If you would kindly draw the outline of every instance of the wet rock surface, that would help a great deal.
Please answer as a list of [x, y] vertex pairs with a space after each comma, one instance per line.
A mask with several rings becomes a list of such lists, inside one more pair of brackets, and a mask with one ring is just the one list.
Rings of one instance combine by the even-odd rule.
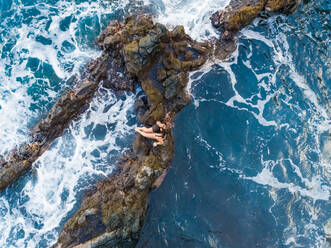
[[27, 170], [31, 168], [33, 162], [37, 160], [47, 149], [56, 138], [62, 135], [63, 131], [68, 127], [71, 122], [87, 109], [90, 102], [98, 89], [100, 84], [107, 88], [111, 88], [117, 91], [125, 90], [126, 91], [134, 91], [134, 80], [128, 77], [124, 63], [123, 57], [118, 55], [119, 49], [113, 49], [112, 52], [103, 53], [99, 58], [91, 61], [86, 65], [80, 78], [75, 78], [75, 87], [66, 91], [50, 110], [45, 118], [35, 125], [31, 130], [31, 135], [30, 142], [22, 145], [11, 152], [3, 156], [0, 161], [0, 191], [4, 189], [16, 180]]
[[[203, 44], [192, 41], [184, 32], [184, 28], [180, 26], [171, 31], [161, 24], [156, 23], [148, 16], [128, 17], [123, 23], [116, 21], [112, 22], [98, 38], [98, 43], [105, 53], [110, 53], [114, 56], [122, 57], [128, 77], [139, 83], [145, 94], [136, 98], [135, 109], [140, 123], [147, 125], [152, 125], [158, 120], [165, 122], [170, 126], [175, 115], [191, 101], [185, 90], [188, 80], [188, 72], [197, 69], [204, 64], [210, 51], [208, 44]], [[173, 136], [169, 128], [166, 133], [165, 144], [154, 148], [150, 141], [139, 135], [135, 137], [130, 151], [124, 154], [118, 165], [118, 171], [112, 176], [102, 181], [87, 193], [78, 211], [65, 225], [59, 237], [58, 242], [54, 247], [134, 247], [138, 240], [147, 206], [149, 193], [153, 187], [160, 185], [171, 163], [174, 152]]]
[[263, 13], [278, 13], [289, 14], [293, 12], [297, 7], [301, 0], [231, 0], [228, 6], [224, 10], [220, 10], [214, 13], [211, 18], [212, 24], [213, 26], [221, 31], [221, 40], [225, 41], [229, 41], [233, 40], [234, 35], [240, 30], [250, 24], [255, 18], [259, 16]]
[[98, 87], [97, 81], [92, 81], [88, 78], [86, 78], [79, 82], [75, 90], [69, 90], [65, 93], [62, 96], [54, 105], [49, 112], [45, 119], [41, 120], [31, 131], [31, 139], [30, 143], [21, 145], [19, 148], [15, 149], [9, 154], [3, 156], [0, 162], [0, 190], [2, 190], [8, 186], [26, 171], [31, 168], [33, 162], [46, 151], [49, 146], [57, 137], [61, 136], [64, 130], [70, 123], [74, 119], [87, 108], [88, 103], [89, 103]]
[[4, 156], [0, 159], [0, 190], [4, 189], [14, 181], [22, 174], [27, 170], [31, 168], [32, 164], [40, 155], [40, 151], [41, 147], [35, 143], [30, 144], [25, 144], [18, 148], [19, 149], [14, 149], [11, 153]]
[[[207, 43], [197, 43], [185, 34], [183, 26], [179, 26], [170, 32], [161, 24], [154, 24], [151, 18], [137, 18], [133, 16], [127, 18], [124, 22], [114, 21], [106, 28], [98, 38], [97, 43], [104, 52], [100, 57], [88, 63], [84, 69], [81, 77], [76, 80], [76, 86], [74, 90], [68, 90], [55, 104], [44, 119], [31, 129], [31, 138], [30, 142], [2, 157], [0, 164], [0, 190], [3, 190], [27, 170], [31, 168], [32, 163], [42, 154], [57, 137], [61, 136], [65, 128], [87, 108], [89, 103], [98, 89], [100, 84], [104, 87], [115, 90], [134, 91], [134, 84], [139, 81], [148, 98], [137, 100], [135, 105], [138, 119], [141, 123], [152, 125], [155, 121], [163, 118], [166, 112], [173, 111], [178, 111], [187, 104], [189, 98], [182, 89], [186, 86], [187, 76], [186, 72], [197, 69], [204, 64], [209, 54], [223, 61], [228, 59], [236, 48], [233, 35], [248, 24], [263, 11], [272, 12], [291, 13], [301, 0], [250, 0], [244, 1], [232, 0], [227, 8], [213, 14], [211, 18], [213, 25], [222, 31], [221, 42]], [[34, 147], [34, 151], [29, 154], [19, 153], [24, 146]]]

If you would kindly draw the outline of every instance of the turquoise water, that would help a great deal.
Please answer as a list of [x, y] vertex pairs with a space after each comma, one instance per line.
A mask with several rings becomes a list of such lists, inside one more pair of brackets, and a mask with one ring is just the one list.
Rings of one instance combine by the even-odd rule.
[[[212, 62], [200, 71], [191, 74], [190, 90], [193, 102], [177, 116], [174, 130], [176, 149], [174, 161], [163, 185], [152, 193], [146, 220], [138, 247], [327, 247], [323, 225], [330, 219], [331, 139], [330, 2], [326, 1], [304, 1], [297, 12], [289, 17], [274, 16], [267, 20], [259, 19], [241, 33], [238, 49], [231, 60], [226, 62]], [[120, 18], [139, 5], [133, 1], [54, 1], [0, 0], [1, 15], [0, 38], [0, 153], [5, 152], [28, 139], [28, 129], [41, 118], [66, 88], [71, 87], [72, 78], [86, 62], [100, 54], [94, 43], [95, 38], [111, 19]], [[0, 195], [0, 247], [47, 247], [54, 243], [62, 226], [78, 206], [84, 190], [92, 183], [112, 173], [116, 160], [131, 142], [136, 124], [133, 108], [134, 95], [115, 95], [110, 91], [101, 88], [88, 111], [68, 129], [34, 165], [32, 170]], [[210, 14], [229, 1], [214, 1], [146, 0], [158, 20], [168, 25], [184, 24], [186, 31], [196, 39], [211, 39], [217, 35], [208, 22]]]

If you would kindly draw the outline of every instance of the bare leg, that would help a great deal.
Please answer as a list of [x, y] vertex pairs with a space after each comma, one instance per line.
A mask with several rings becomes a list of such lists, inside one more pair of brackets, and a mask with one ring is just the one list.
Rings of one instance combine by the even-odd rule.
[[140, 131], [146, 133], [153, 133], [153, 129], [151, 128], [142, 127], [138, 127], [135, 129], [138, 133]]
[[141, 134], [143, 136], [150, 139], [153, 139], [161, 143], [161, 144], [165, 143], [162, 141], [165, 139], [163, 139], [161, 134], [155, 133], [146, 133], [139, 130], [136, 131]]
[[159, 140], [161, 141], [155, 142], [153, 144], [154, 148], [155, 147], [159, 145], [163, 145], [164, 143], [163, 139]]
[[158, 140], [156, 139], [161, 138], [154, 133], [147, 133], [143, 132], [138, 129], [136, 131], [139, 133], [143, 136], [147, 138]]
[[156, 135], [155, 140], [158, 142], [154, 142], [153, 145], [155, 147], [159, 145], [163, 145], [164, 143], [164, 138], [160, 137], [157, 137]]

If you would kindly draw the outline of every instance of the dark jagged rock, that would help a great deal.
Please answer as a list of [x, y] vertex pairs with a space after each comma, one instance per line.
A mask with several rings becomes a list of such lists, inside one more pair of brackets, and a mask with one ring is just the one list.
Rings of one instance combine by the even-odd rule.
[[3, 156], [0, 161], [0, 190], [4, 189], [20, 176], [24, 172], [29, 169], [34, 161], [39, 157], [40, 151], [40, 146], [35, 143], [30, 144], [26, 144], [22, 145], [19, 149], [15, 150], [10, 154]]
[[[193, 41], [186, 35], [182, 26], [177, 27], [172, 31], [167, 30], [163, 25], [154, 23], [149, 16], [140, 16], [135, 18], [130, 17], [122, 23], [116, 21], [110, 24], [100, 36], [98, 42], [105, 52], [115, 53], [123, 57], [125, 67], [130, 78], [138, 81], [146, 95], [138, 96], [134, 105], [139, 119], [143, 124], [152, 125], [157, 119], [166, 122], [170, 125], [175, 115], [189, 103], [190, 99], [185, 90], [188, 80], [188, 72], [197, 69], [206, 61], [210, 48], [207, 44], [201, 44]], [[58, 242], [54, 247], [134, 247], [138, 239], [145, 215], [149, 193], [153, 187], [160, 185], [173, 158], [174, 148], [172, 133], [169, 129], [166, 134], [165, 145], [157, 147], [152, 147], [149, 141], [141, 136], [135, 137], [131, 151], [124, 155], [118, 166], [118, 173], [100, 182], [93, 191], [87, 193], [78, 211], [65, 225], [59, 237]], [[111, 48], [121, 50], [113, 52]]]
[[46, 118], [40, 121], [31, 131], [31, 144], [23, 144], [20, 148], [16, 149], [9, 154], [4, 156], [0, 164], [0, 190], [4, 189], [14, 181], [27, 170], [30, 169], [33, 162], [46, 151], [49, 146], [55, 139], [61, 135], [63, 131], [70, 123], [77, 116], [84, 110], [94, 94], [98, 86], [97, 82], [88, 80], [87, 78], [80, 82], [76, 90], [69, 90], [57, 101], [49, 112]]
[[101, 82], [104, 87], [119, 90], [134, 91], [134, 80], [125, 76], [127, 75], [122, 56], [115, 52], [119, 50], [114, 50], [112, 54], [105, 53], [100, 57], [88, 63], [80, 80], [75, 80], [77, 81], [75, 89], [68, 89], [53, 106], [48, 113], [46, 117], [37, 124], [31, 130], [31, 138], [29, 144], [24, 144], [10, 153], [3, 156], [0, 162], [0, 191], [4, 189], [9, 185], [16, 180], [27, 170], [31, 168], [33, 162], [45, 152], [52, 142], [63, 133], [64, 129], [68, 127], [72, 120], [74, 119], [87, 109], [90, 102], [98, 88]]
[[232, 40], [235, 33], [251, 23], [251, 22], [263, 12], [271, 13], [274, 12], [286, 14], [292, 13], [297, 7], [301, 0], [232, 0], [229, 4], [224, 10], [220, 10], [214, 13], [211, 18], [212, 23], [214, 27], [218, 28], [221, 32], [221, 40], [226, 41]]

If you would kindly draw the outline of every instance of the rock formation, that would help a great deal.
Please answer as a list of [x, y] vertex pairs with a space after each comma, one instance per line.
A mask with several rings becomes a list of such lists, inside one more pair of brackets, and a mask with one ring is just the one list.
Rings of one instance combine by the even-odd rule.
[[[99, 83], [102, 82], [103, 86], [107, 88], [112, 88], [116, 90], [128, 90], [133, 91], [133, 81], [126, 77], [127, 74], [123, 66], [124, 61], [120, 59], [114, 59], [105, 54], [104, 55], [88, 63], [84, 70], [84, 72], [80, 79], [76, 79], [76, 85], [75, 90], [67, 90], [53, 106], [46, 117], [34, 126], [31, 131], [31, 137], [30, 142], [22, 145], [18, 148], [14, 149], [11, 153], [4, 155], [0, 160], [0, 191], [4, 189], [22, 175], [26, 171], [31, 168], [33, 162], [46, 151], [50, 144], [58, 137], [62, 135], [64, 129], [68, 127], [72, 120], [85, 110], [99, 87]], [[116, 50], [112, 52], [117, 53]]]
[[212, 24], [213, 26], [221, 31], [221, 40], [226, 41], [233, 40], [233, 36], [240, 30], [250, 24], [256, 17], [260, 16], [262, 12], [271, 13], [278, 13], [289, 14], [293, 12], [297, 7], [301, 0], [232, 0], [229, 4], [224, 10], [220, 10], [214, 13], [211, 18]]
[[[55, 104], [49, 112], [46, 118], [41, 121], [32, 129], [30, 142], [22, 145], [0, 158], [0, 192], [18, 178], [26, 171], [31, 168], [33, 162], [46, 151], [50, 144], [58, 137], [62, 135], [63, 131], [70, 123], [74, 119], [87, 108], [101, 81], [104, 87], [116, 90], [127, 90], [134, 91], [134, 83], [138, 77], [134, 75], [145, 66], [150, 58], [160, 49], [158, 39], [168, 39], [166, 35], [162, 38], [158, 37], [156, 33], [147, 35], [141, 41], [131, 37], [133, 33], [115, 33], [122, 28], [121, 23], [115, 21], [107, 28], [99, 38], [99, 44], [105, 51], [102, 56], [92, 61], [87, 65], [81, 78], [76, 80], [76, 89], [67, 91]], [[248, 24], [263, 12], [279, 12], [288, 14], [295, 10], [300, 0], [247, 0], [243, 1], [231, 0], [230, 4], [223, 10], [218, 11], [211, 16], [212, 24], [221, 31], [221, 41], [213, 44], [214, 49], [213, 56], [221, 60], [227, 59], [236, 48], [233, 38], [234, 34]], [[166, 85], [164, 95], [170, 99], [176, 90], [176, 82], [182, 78], [186, 73], [179, 73], [163, 80], [164, 70], [160, 69], [157, 74], [159, 82]], [[186, 71], [195, 69], [202, 65], [204, 61], [200, 58], [193, 62], [189, 59], [195, 54], [191, 51], [186, 53], [184, 60], [181, 65]], [[175, 32], [178, 37], [172, 37], [172, 42], [178, 42], [175, 46], [176, 53], [180, 52], [182, 35], [186, 37], [189, 45], [196, 44], [182, 32], [184, 27], [178, 27]], [[164, 110], [158, 102], [150, 100], [151, 105], [149, 111], [155, 108], [159, 111], [152, 111], [155, 116], [150, 116], [146, 123], [151, 123], [162, 115]], [[144, 104], [144, 99], [137, 99], [136, 108], [139, 120], [143, 123], [148, 115], [142, 112]], [[142, 79], [141, 83], [144, 90], [149, 90], [150, 81]], [[204, 44], [205, 47], [192, 47], [201, 52], [211, 45]], [[144, 28], [136, 28], [135, 33], [144, 34]], [[179, 64], [175, 61], [175, 68], [170, 69], [174, 72], [179, 70]], [[123, 38], [128, 42], [123, 49]], [[142, 25], [152, 25], [143, 22]], [[154, 32], [163, 32], [159, 30]]]
[[[199, 69], [211, 55], [221, 59], [227, 59], [235, 49], [234, 34], [247, 25], [262, 12], [279, 12], [287, 14], [293, 11], [300, 0], [231, 0], [229, 6], [211, 16], [213, 25], [221, 30], [221, 41], [216, 44], [194, 42], [184, 31], [183, 26], [178, 26], [170, 32], [163, 24], [153, 22], [152, 17], [144, 15], [127, 17], [124, 22], [112, 21], [96, 40], [103, 52], [101, 56], [87, 64], [80, 78], [76, 79], [76, 88], [65, 92], [48, 113], [47, 117], [39, 122], [31, 131], [31, 141], [14, 150], [0, 159], [0, 190], [4, 189], [30, 168], [32, 164], [66, 128], [72, 120], [78, 117], [87, 107], [100, 85], [119, 91], [134, 91], [137, 84], [143, 89], [144, 95], [136, 96], [135, 109], [140, 124], [152, 125], [158, 120], [165, 122], [171, 127], [175, 115], [191, 101], [185, 89], [188, 82], [188, 72]], [[161, 184], [171, 163], [174, 152], [174, 145], [171, 128], [166, 131], [165, 145], [153, 147], [149, 140], [137, 135], [134, 139], [131, 149], [123, 155], [118, 164], [117, 172], [88, 190], [79, 209], [66, 223], [54, 247], [58, 248], [71, 247], [134, 247], [138, 240], [143, 223], [150, 191]]]
[[[170, 125], [174, 116], [189, 103], [190, 99], [185, 90], [188, 80], [188, 72], [197, 69], [205, 63], [210, 49], [207, 44], [202, 44], [192, 41], [190, 37], [186, 35], [182, 26], [178, 26], [172, 31], [167, 30], [162, 24], [154, 23], [150, 17], [146, 16], [128, 17], [124, 22], [113, 21], [98, 38], [98, 44], [103, 49], [105, 54], [110, 54], [116, 58], [121, 57], [123, 58], [127, 74], [130, 78], [140, 84], [146, 96], [145, 101], [141, 98], [136, 99], [135, 109], [140, 122], [146, 125], [152, 125], [158, 120], [166, 122]], [[154, 185], [160, 184], [173, 158], [174, 147], [172, 134], [170, 128], [166, 134], [165, 144], [154, 148], [149, 141], [141, 136], [136, 136], [131, 150], [123, 156], [118, 165], [118, 171], [113, 176], [102, 181], [87, 193], [80, 208], [76, 213], [65, 225], [59, 237], [58, 242], [54, 247], [133, 247], [138, 240], [147, 206], [149, 194]]]

